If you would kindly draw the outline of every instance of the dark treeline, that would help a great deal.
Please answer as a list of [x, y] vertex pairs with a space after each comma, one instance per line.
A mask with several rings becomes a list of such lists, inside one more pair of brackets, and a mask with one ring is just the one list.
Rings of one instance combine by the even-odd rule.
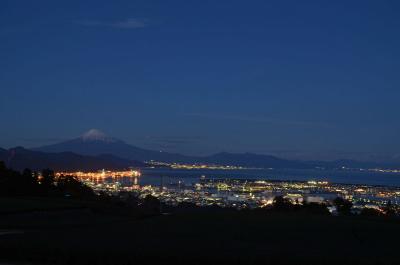
[[[333, 215], [346, 216], [355, 216], [355, 215], [367, 217], [391, 217], [389, 218], [397, 217], [396, 209], [389, 200], [387, 205], [379, 209], [369, 208], [363, 208], [359, 213], [352, 210], [353, 205], [352, 202], [341, 197], [338, 197], [330, 203], [326, 202], [322, 203], [310, 202], [302, 201], [304, 202], [293, 202], [289, 199], [282, 196], [276, 196], [271, 204], [265, 207], [253, 209], [245, 209], [239, 210], [250, 212], [257, 214], [276, 213], [288, 213], [303, 214], [332, 215], [332, 214], [327, 207], [334, 206], [337, 211]], [[184, 202], [175, 207], [164, 206], [166, 211], [189, 212], [209, 212], [232, 211], [238, 211], [236, 208], [222, 208], [218, 206], [214, 206], [200, 207], [192, 203]]]
[[[123, 208], [135, 209], [139, 211], [145, 210], [148, 213], [158, 213], [164, 211], [172, 212], [202, 211], [237, 211], [234, 209], [221, 208], [217, 206], [199, 207], [191, 203], [182, 203], [175, 207], [168, 206], [162, 203], [156, 198], [150, 195], [143, 199], [138, 198], [135, 194], [128, 192], [122, 192], [117, 196], [111, 196], [103, 192], [97, 194], [89, 187], [73, 176], [63, 175], [56, 177], [53, 171], [49, 169], [44, 169], [39, 173], [26, 169], [21, 172], [15, 171], [7, 168], [4, 163], [0, 161], [0, 196], [30, 196], [53, 197], [66, 197], [81, 200], [91, 200], [111, 202]], [[333, 200], [332, 204], [322, 203], [293, 202], [289, 199], [282, 196], [276, 196], [272, 204], [264, 208], [259, 208], [251, 211], [260, 213], [265, 212], [296, 212], [300, 213], [330, 215], [329, 206], [335, 206], [338, 215], [348, 216], [355, 214], [352, 210], [353, 204], [349, 201], [343, 198], [339, 197]], [[396, 216], [396, 211], [390, 201], [387, 205], [381, 209], [363, 208], [359, 214], [363, 216]]]
[[[4, 163], [0, 160], [0, 197], [42, 197], [55, 198], [72, 199], [76, 201], [96, 201], [94, 210], [104, 212], [113, 214], [118, 213], [142, 215], [155, 214], [160, 212], [160, 201], [156, 198], [150, 195], [143, 199], [138, 198], [136, 195], [126, 192], [122, 192], [117, 196], [112, 196], [104, 192], [95, 193], [91, 188], [80, 181], [75, 176], [69, 175], [62, 175], [56, 177], [53, 171], [49, 169], [44, 169], [40, 172], [36, 172], [26, 169], [20, 172], [7, 168]], [[90, 204], [90, 208], [93, 210], [93, 204]]]
[[252, 212], [256, 214], [279, 213], [299, 213], [310, 214], [327, 215], [331, 215], [331, 214], [327, 207], [328, 205], [324, 203], [306, 203], [308, 202], [298, 203], [294, 204], [288, 199], [282, 196], [276, 196], [274, 199], [272, 204], [266, 207], [253, 209], [246, 209], [238, 210], [235, 208], [223, 208], [218, 206], [214, 206], [200, 207], [192, 203], [186, 203], [188, 202], [181, 203], [176, 207], [167, 207], [166, 210], [181, 212], [204, 212], [237, 211], [243, 211]]
[[6, 168], [5, 164], [0, 160], [0, 196], [59, 196], [72, 196], [78, 198], [94, 198], [95, 194], [92, 189], [78, 180], [73, 176], [61, 176], [56, 179], [54, 172], [49, 169], [45, 169], [40, 172], [34, 172], [29, 169], [26, 169], [21, 172], [16, 171]]
[[[366, 209], [361, 212], [361, 218], [354, 215], [352, 202], [339, 197], [330, 203], [312, 203], [293, 201], [282, 196], [276, 196], [271, 204], [263, 208], [239, 210], [232, 208], [221, 208], [217, 206], [201, 207], [191, 203], [182, 203], [174, 207], [163, 204], [156, 198], [150, 195], [143, 199], [131, 192], [121, 192], [116, 196], [110, 196], [104, 193], [97, 193], [72, 176], [57, 176], [50, 170], [46, 169], [38, 173], [27, 169], [19, 172], [7, 168], [0, 161], [0, 198], [7, 202], [23, 200], [44, 203], [44, 207], [0, 212], [0, 229], [20, 229], [28, 233], [4, 237], [0, 241], [0, 261], [7, 261], [11, 264], [55, 264], [153, 264], [159, 262], [178, 264], [202, 264], [206, 262], [225, 264], [266, 264], [265, 258], [272, 264], [397, 264], [388, 256], [382, 256], [392, 263], [377, 263], [361, 254], [370, 242], [384, 242], [367, 248], [376, 251], [375, 247], [380, 247], [380, 251], [395, 248], [398, 231], [398, 219], [384, 219], [395, 214], [393, 207], [390, 203], [380, 210]], [[315, 242], [321, 242], [316, 249], [326, 251], [320, 257], [300, 244], [305, 241], [304, 245], [315, 246]], [[63, 204], [47, 211], [46, 205], [49, 201], [57, 203], [66, 201], [72, 205], [72, 212]], [[349, 241], [353, 252], [350, 260], [347, 252], [342, 254], [342, 243]], [[337, 250], [333, 246], [340, 248], [338, 261], [324, 258]], [[290, 248], [279, 240], [264, 240], [270, 238], [286, 239], [298, 247]], [[331, 217], [327, 206], [335, 206], [340, 217]], [[271, 253], [264, 254], [263, 250], [273, 249]], [[243, 252], [233, 256], [239, 247]], [[296, 255], [303, 258], [304, 262], [299, 261]], [[221, 252], [210, 250], [222, 248]], [[292, 259], [292, 251], [297, 251]], [[195, 256], [199, 263], [194, 263]]]
[[[326, 203], [307, 203], [307, 202], [292, 204], [290, 200], [281, 196], [277, 196], [274, 200], [271, 208], [269, 209], [276, 211], [299, 211], [307, 213], [330, 214], [330, 213], [327, 207], [330, 206]], [[352, 202], [341, 197], [336, 197], [333, 201], [331, 206], [335, 206], [338, 215], [347, 216], [353, 215], [356, 213], [351, 210], [353, 206]], [[358, 214], [362, 216], [395, 216], [395, 211], [390, 201], [387, 205], [379, 210], [371, 208], [363, 208]]]

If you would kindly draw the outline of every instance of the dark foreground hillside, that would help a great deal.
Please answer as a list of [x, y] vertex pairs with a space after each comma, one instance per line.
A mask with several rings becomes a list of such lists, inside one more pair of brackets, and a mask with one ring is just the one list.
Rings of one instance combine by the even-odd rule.
[[[362, 217], [338, 217], [307, 214], [221, 211], [180, 213], [154, 216], [128, 216], [94, 211], [90, 206], [69, 204], [59, 201], [61, 208], [57, 209], [56, 202], [49, 203], [47, 207], [52, 210], [36, 209], [33, 204], [30, 209], [23, 209], [23, 213], [4, 211], [0, 213], [0, 247], [2, 260], [14, 263], [61, 264], [165, 264], [202, 264], [206, 262], [214, 264], [400, 264], [400, 254], [397, 247], [400, 236], [400, 225], [399, 221]], [[12, 205], [7, 200], [2, 205]]]

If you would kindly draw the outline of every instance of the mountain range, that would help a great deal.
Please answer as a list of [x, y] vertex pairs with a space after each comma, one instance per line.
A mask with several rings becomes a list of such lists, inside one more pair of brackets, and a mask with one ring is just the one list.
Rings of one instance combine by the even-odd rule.
[[71, 152], [49, 153], [29, 150], [22, 147], [16, 147], [8, 150], [0, 149], [0, 161], [4, 161], [7, 167], [17, 170], [22, 170], [26, 168], [29, 168], [33, 170], [41, 170], [47, 168], [59, 171], [90, 171], [104, 169], [123, 169], [131, 167], [143, 167], [147, 166], [146, 164], [138, 161], [123, 159], [112, 155], [106, 154], [95, 156], [88, 156], [76, 154]]
[[300, 162], [283, 159], [268, 155], [262, 155], [247, 153], [239, 154], [235, 154], [223, 152], [208, 156], [201, 157], [199, 156], [187, 156], [180, 154], [150, 150], [145, 149], [128, 144], [121, 140], [109, 136], [98, 130], [92, 129], [81, 136], [74, 139], [51, 145], [36, 148], [33, 150], [42, 152], [53, 153], [64, 152], [66, 151], [86, 155], [94, 156], [104, 154], [109, 154], [126, 159], [140, 161], [155, 161], [173, 163], [199, 163], [225, 165], [231, 165], [247, 167], [259, 167], [282, 168], [309, 168], [310, 166]]
[[208, 156], [188, 156], [180, 154], [150, 150], [145, 149], [128, 144], [123, 141], [109, 136], [98, 130], [92, 129], [81, 136], [77, 138], [54, 144], [31, 149], [29, 150], [22, 147], [18, 147], [7, 150], [0, 148], [0, 161], [5, 161], [8, 167], [19, 170], [26, 168], [30, 168], [34, 170], [39, 170], [45, 168], [51, 168], [55, 170], [64, 170], [68, 171], [79, 170], [117, 169], [121, 169], [131, 167], [144, 167], [148, 166], [147, 162], [152, 160], [160, 162], [174, 163], [196, 163], [239, 166], [253, 168], [301, 169], [305, 169], [324, 168], [329, 169], [346, 167], [347, 168], [400, 168], [400, 165], [394, 164], [387, 164], [349, 160], [323, 161], [298, 161], [279, 158], [271, 155], [256, 154], [250, 153], [231, 153], [223, 152]]
[[93, 156], [105, 154], [110, 154], [125, 159], [141, 161], [149, 161], [151, 160], [167, 162], [189, 162], [191, 158], [183, 155], [157, 151], [145, 149], [128, 144], [121, 140], [111, 137], [96, 129], [92, 129], [81, 136], [77, 138], [59, 143], [32, 149], [38, 151], [52, 153], [64, 152], [66, 151], [78, 154]]
[[152, 160], [156, 161], [174, 163], [172, 162], [183, 163], [198, 163], [239, 166], [261, 168], [280, 168], [303, 169], [310, 169], [318, 167], [325, 168], [339, 168], [343, 167], [352, 168], [375, 168], [379, 167], [388, 168], [399, 168], [400, 165], [358, 161], [350, 160], [322, 161], [298, 161], [279, 158], [271, 155], [256, 154], [250, 153], [238, 153], [238, 154], [223, 152], [208, 156], [188, 156], [180, 154], [150, 150], [145, 149], [128, 144], [121, 140], [111, 137], [96, 129], [92, 129], [81, 136], [77, 138], [59, 143], [40, 147], [32, 150], [37, 151], [50, 153], [71, 152], [82, 155], [91, 156], [97, 156], [107, 154], [127, 160], [132, 161], [139, 161], [143, 162]]

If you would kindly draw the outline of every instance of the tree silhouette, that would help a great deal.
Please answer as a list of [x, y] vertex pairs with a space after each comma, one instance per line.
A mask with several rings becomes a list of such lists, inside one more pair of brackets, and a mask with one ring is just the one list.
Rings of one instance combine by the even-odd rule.
[[386, 215], [390, 217], [395, 216], [396, 214], [396, 212], [392, 204], [391, 200], [388, 200], [388, 201], [383, 209], [383, 210], [385, 214]]
[[160, 200], [155, 197], [151, 195], [147, 195], [143, 201], [143, 206], [148, 210], [154, 213], [156, 213], [160, 212]]
[[318, 203], [312, 202], [310, 203], [304, 202], [302, 206], [302, 210], [307, 213], [329, 215], [330, 213], [328, 209], [326, 204], [322, 203]]
[[67, 176], [61, 175], [57, 180], [57, 189], [62, 193], [65, 195], [71, 196], [75, 197], [86, 198], [94, 197], [95, 195], [94, 191], [89, 187], [83, 183], [81, 182], [73, 176]]
[[376, 216], [382, 216], [382, 212], [379, 211], [379, 210], [371, 208], [363, 208], [360, 213], [361, 216], [367, 216], [371, 217]]
[[46, 169], [42, 170], [41, 178], [40, 182], [45, 188], [49, 188], [54, 185], [55, 176], [53, 171], [49, 169]]
[[5, 173], [7, 169], [4, 162], [2, 161], [0, 161], [0, 176]]
[[29, 169], [25, 169], [22, 173], [6, 168], [4, 162], [0, 162], [0, 196], [64, 196], [68, 194], [80, 198], [84, 198], [95, 197], [95, 194], [93, 190], [72, 176], [61, 176], [57, 181], [57, 186], [54, 172], [50, 169], [46, 169], [41, 172], [40, 176], [35, 172], [33, 172]]
[[337, 210], [339, 214], [346, 215], [351, 215], [351, 209], [353, 205], [352, 202], [348, 201], [349, 200], [344, 199], [341, 197], [337, 197], [333, 202], [336, 207]]
[[22, 182], [19, 184], [22, 192], [28, 194], [28, 193], [35, 194], [37, 193], [37, 184], [38, 186], [37, 178], [37, 174], [33, 173], [30, 169], [24, 169], [24, 172], [23, 170], [21, 178], [20, 182]]
[[272, 205], [274, 210], [289, 210], [294, 208], [293, 205], [289, 199], [285, 198], [282, 196], [276, 196], [273, 201], [273, 203]]

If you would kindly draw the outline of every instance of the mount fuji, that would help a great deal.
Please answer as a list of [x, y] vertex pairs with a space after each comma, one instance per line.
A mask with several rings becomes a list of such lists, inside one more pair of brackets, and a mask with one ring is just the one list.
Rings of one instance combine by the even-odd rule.
[[50, 153], [67, 152], [71, 152], [83, 155], [90, 155], [92, 156], [108, 154], [131, 160], [144, 161], [154, 160], [168, 162], [187, 162], [191, 160], [191, 158], [183, 155], [144, 149], [136, 146], [130, 145], [121, 140], [109, 136], [97, 129], [92, 129], [79, 137], [74, 139], [51, 145], [43, 146], [32, 150]]
[[81, 155], [92, 156], [110, 155], [124, 159], [144, 162], [152, 160], [163, 162], [194, 163], [200, 163], [226, 165], [230, 165], [259, 168], [313, 169], [317, 167], [324, 168], [339, 168], [343, 167], [354, 168], [375, 168], [379, 167], [388, 168], [398, 168], [398, 164], [394, 165], [390, 164], [380, 164], [372, 162], [364, 162], [348, 160], [324, 161], [300, 161], [283, 159], [270, 155], [247, 153], [229, 153], [223, 152], [208, 156], [201, 157], [199, 156], [187, 156], [180, 154], [148, 150], [128, 144], [121, 140], [111, 137], [96, 129], [92, 129], [77, 138], [59, 143], [45, 146], [33, 149], [35, 151], [50, 153], [70, 152]]
[[248, 153], [239, 154], [235, 154], [223, 152], [208, 156], [201, 157], [197, 156], [187, 156], [180, 154], [148, 150], [128, 144], [121, 140], [111, 137], [100, 131], [95, 129], [91, 129], [80, 137], [56, 144], [40, 147], [33, 150], [49, 153], [70, 152], [83, 155], [97, 156], [107, 154], [126, 159], [145, 162], [152, 160], [163, 162], [196, 163], [201, 163], [227, 165], [233, 165], [249, 167], [298, 168], [309, 168], [309, 165], [296, 161], [292, 161], [275, 157], [270, 155], [260, 155]]

